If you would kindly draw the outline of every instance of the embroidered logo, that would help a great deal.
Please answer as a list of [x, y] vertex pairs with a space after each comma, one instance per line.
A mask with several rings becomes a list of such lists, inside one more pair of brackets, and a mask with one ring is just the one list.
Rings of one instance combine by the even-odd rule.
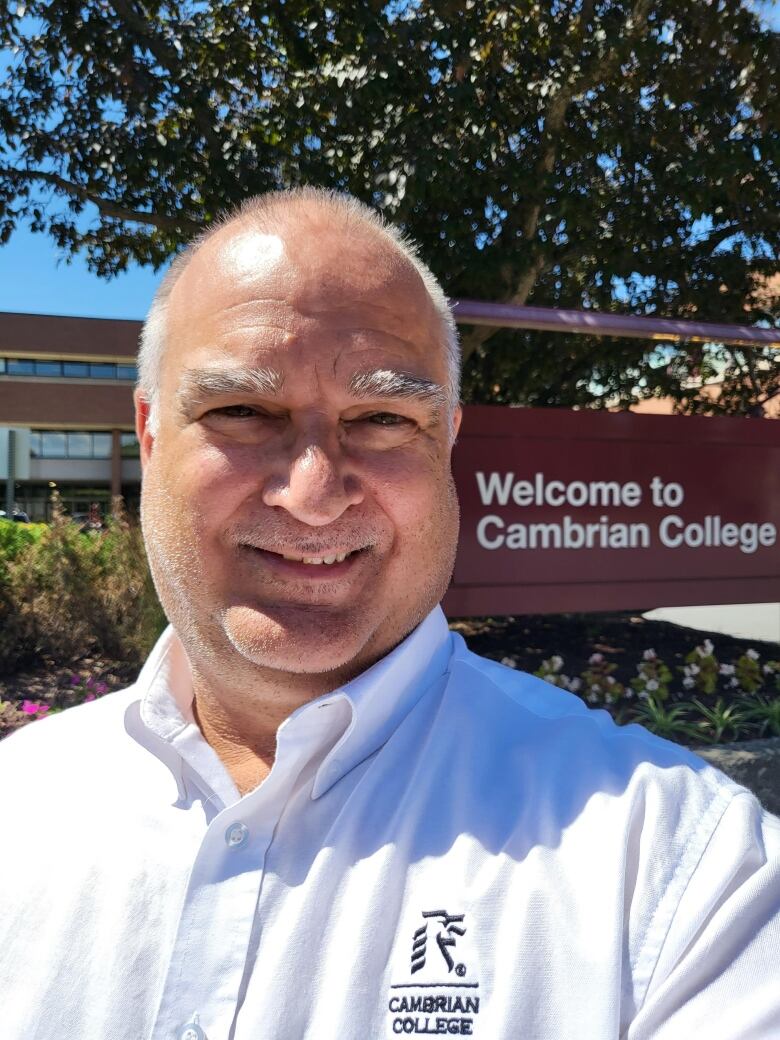
[[[462, 963], [455, 964], [450, 948], [455, 946], [458, 937], [462, 937], [467, 931], [462, 924], [465, 914], [452, 915], [444, 910], [424, 911], [422, 915], [425, 919], [436, 919], [441, 926], [436, 936], [436, 943], [447, 965], [448, 974], [454, 970], [459, 977], [463, 977], [466, 973], [466, 966]], [[412, 948], [411, 965], [411, 971], [413, 975], [422, 969], [426, 963], [428, 920], [414, 932]]]
[[388, 1006], [390, 1017], [389, 1026], [392, 1034], [452, 1034], [473, 1036], [480, 1009], [479, 983], [469, 973], [466, 962], [472, 958], [467, 947], [467, 957], [462, 957], [459, 942], [468, 932], [465, 913], [451, 913], [443, 908], [421, 912], [422, 922], [412, 933], [409, 981], [399, 981], [391, 984]]

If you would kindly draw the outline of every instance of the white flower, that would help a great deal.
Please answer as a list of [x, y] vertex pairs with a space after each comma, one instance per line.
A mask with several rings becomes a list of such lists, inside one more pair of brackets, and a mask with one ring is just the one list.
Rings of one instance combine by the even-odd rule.
[[747, 657], [753, 660], [758, 660], [760, 656], [758, 652], [753, 649], [749, 649], [745, 652]]
[[735, 669], [734, 665], [726, 664], [721, 664], [719, 669], [719, 673], [724, 676], [734, 675]]
[[769, 675], [773, 674], [774, 670], [775, 670], [771, 662], [763, 665], [763, 673]]
[[632, 687], [627, 687], [625, 691], [625, 696], [627, 699], [631, 699], [634, 695], [634, 691]]
[[516, 668], [516, 662], [514, 658], [508, 656], [501, 659], [501, 664], [508, 667], [512, 668]]
[[591, 688], [591, 692], [595, 694], [601, 693], [602, 691], [600, 685], [596, 684], [593, 684]]
[[736, 688], [739, 687], [739, 681], [736, 677], [732, 677], [734, 678], [731, 678], [728, 685], [732, 688]]
[[693, 688], [695, 685], [695, 681], [691, 676], [686, 676], [682, 681], [684, 688], [689, 689]]
[[602, 663], [604, 659], [602, 653], [593, 653], [589, 659], [589, 664], [593, 665], [596, 664]]
[[691, 664], [687, 670], [687, 674], [694, 676], [699, 674], [700, 670], [699, 666], [695, 664]]
[[562, 657], [558, 655], [554, 655], [549, 662], [551, 669], [555, 672], [560, 671], [562, 667], [564, 662]]
[[703, 649], [706, 656], [712, 655], [714, 648], [714, 644], [708, 639], [704, 640]]
[[659, 687], [659, 683], [654, 679], [649, 679], [646, 683], [645, 687], [647, 691], [652, 692], [657, 691]]
[[569, 683], [569, 688], [572, 692], [576, 692], [580, 689], [582, 684], [580, 678], [572, 678]]
[[589, 703], [594, 704], [598, 702], [598, 699], [596, 695], [592, 693], [589, 693], [586, 698]]
[[638, 698], [643, 700], [647, 700], [649, 699], [649, 695], [648, 694], [645, 690], [641, 690], [638, 694]]
[[646, 649], [643, 653], [643, 659], [646, 661], [651, 661], [656, 659], [657, 657], [656, 653], [654, 649], [650, 648], [651, 649]]
[[606, 683], [610, 685], [613, 685], [616, 681], [613, 676], [607, 676], [606, 679]]

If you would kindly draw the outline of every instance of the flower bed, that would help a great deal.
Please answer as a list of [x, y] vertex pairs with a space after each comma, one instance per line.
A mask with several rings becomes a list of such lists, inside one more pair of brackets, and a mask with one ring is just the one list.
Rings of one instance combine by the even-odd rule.
[[137, 673], [137, 666], [111, 662], [98, 658], [86, 658], [78, 669], [68, 666], [59, 666], [50, 661], [39, 671], [26, 672], [0, 679], [0, 738], [23, 726], [76, 705], [98, 699], [131, 683]]

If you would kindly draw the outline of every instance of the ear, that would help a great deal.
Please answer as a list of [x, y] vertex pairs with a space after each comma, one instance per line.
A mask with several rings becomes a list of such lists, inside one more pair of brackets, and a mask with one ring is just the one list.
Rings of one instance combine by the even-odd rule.
[[150, 459], [154, 444], [154, 437], [150, 430], [149, 422], [150, 404], [138, 388], [134, 392], [135, 418], [135, 429], [140, 448], [140, 458], [142, 473]]
[[463, 414], [462, 406], [459, 403], [454, 412], [452, 418], [452, 432], [451, 437], [452, 445], [455, 444], [461, 425]]

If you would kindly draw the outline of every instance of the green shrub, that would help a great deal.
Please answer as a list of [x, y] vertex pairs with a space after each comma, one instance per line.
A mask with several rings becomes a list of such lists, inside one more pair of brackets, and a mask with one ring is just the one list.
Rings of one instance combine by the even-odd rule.
[[106, 530], [83, 533], [61, 513], [56, 500], [52, 523], [26, 539], [9, 538], [10, 549], [4, 560], [5, 578], [0, 599], [0, 668], [8, 672], [42, 658], [52, 658], [61, 663], [75, 662], [87, 654], [98, 654], [133, 665], [141, 664], [166, 622], [151, 581], [139, 527], [120, 515], [109, 521]]
[[28, 546], [40, 540], [47, 528], [47, 524], [23, 524], [0, 517], [0, 584], [7, 579], [7, 564], [12, 561]]

